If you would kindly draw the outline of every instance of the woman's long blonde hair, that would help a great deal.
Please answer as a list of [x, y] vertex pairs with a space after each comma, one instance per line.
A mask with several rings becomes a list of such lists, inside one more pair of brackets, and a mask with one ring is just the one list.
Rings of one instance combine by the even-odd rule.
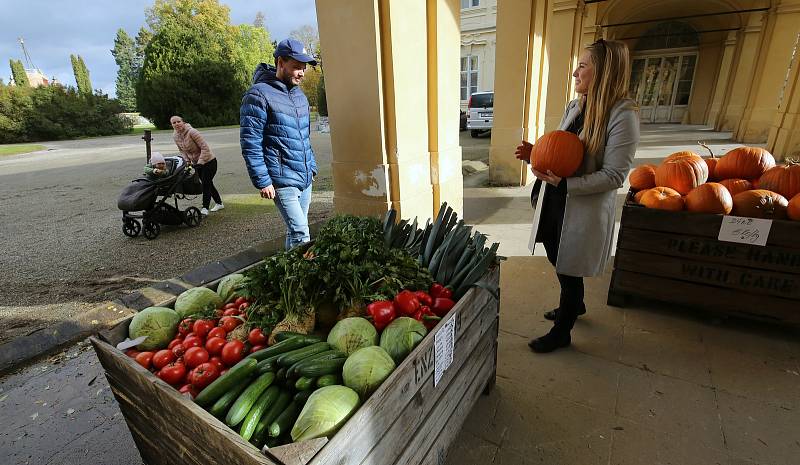
[[586, 153], [592, 156], [599, 154], [605, 144], [606, 132], [612, 108], [621, 100], [627, 98], [631, 72], [630, 67], [630, 52], [625, 42], [601, 39], [586, 47], [589, 52], [594, 70], [594, 76], [590, 85], [585, 99], [584, 116], [584, 124], [580, 136], [586, 149]]

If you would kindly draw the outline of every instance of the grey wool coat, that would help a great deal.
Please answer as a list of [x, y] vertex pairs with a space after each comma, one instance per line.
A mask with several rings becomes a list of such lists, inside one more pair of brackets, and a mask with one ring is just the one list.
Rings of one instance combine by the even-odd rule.
[[[617, 190], [622, 186], [631, 168], [639, 141], [639, 118], [636, 104], [631, 100], [622, 100], [612, 108], [606, 134], [606, 145], [599, 156], [585, 155], [582, 165], [574, 176], [567, 178], [567, 196], [556, 267], [557, 273], [570, 276], [589, 277], [601, 274], [612, 252]], [[539, 223], [545, 183], [541, 183], [541, 190], [532, 194], [532, 200], [536, 200], [535, 212], [529, 249], [533, 252]], [[569, 103], [558, 129], [565, 130], [580, 113], [579, 100], [575, 99]]]

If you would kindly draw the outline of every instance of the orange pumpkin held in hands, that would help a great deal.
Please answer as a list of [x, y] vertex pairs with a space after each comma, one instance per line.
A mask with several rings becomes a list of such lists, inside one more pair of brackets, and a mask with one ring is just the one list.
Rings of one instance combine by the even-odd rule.
[[675, 153], [666, 158], [656, 169], [655, 180], [657, 185], [667, 187], [673, 189], [682, 195], [688, 194], [691, 190], [707, 181], [708, 177], [708, 166], [700, 156], [692, 152], [686, 151]]
[[644, 190], [656, 187], [655, 176], [656, 165], [648, 164], [638, 166], [638, 167], [632, 170], [629, 176], [630, 185], [633, 190], [638, 191]]
[[531, 159], [532, 168], [537, 171], [543, 173], [550, 171], [561, 178], [572, 176], [580, 166], [583, 160], [584, 152], [584, 147], [578, 136], [568, 131], [557, 130], [545, 134], [538, 139], [532, 150]]
[[777, 193], [788, 199], [791, 199], [800, 192], [800, 165], [795, 162], [790, 162], [785, 165], [781, 165], [770, 168], [763, 174], [759, 180], [759, 188], [769, 190]]
[[700, 185], [691, 191], [685, 198], [686, 209], [690, 211], [699, 213], [722, 214], [727, 214], [731, 212], [733, 205], [732, 197], [728, 190], [722, 184], [711, 182]]
[[758, 178], [767, 170], [775, 166], [775, 161], [773, 156], [767, 150], [756, 147], [740, 147], [730, 151], [724, 156], [719, 161], [716, 165], [715, 172], [717, 179], [730, 179], [735, 178], [752, 180]]
[[738, 193], [753, 189], [754, 188], [751, 182], [744, 179], [726, 179], [718, 182], [726, 187], [732, 197], [738, 194]]
[[740, 193], [733, 197], [733, 207], [732, 214], [738, 216], [771, 219], [782, 219], [786, 218], [787, 214], [788, 201], [781, 195], [767, 190], [757, 189], [747, 191]]
[[787, 215], [791, 220], [800, 221], [800, 194], [797, 194], [789, 201], [787, 211]]
[[640, 203], [648, 208], [672, 211], [679, 211], [683, 210], [684, 204], [684, 200], [678, 192], [668, 187], [656, 187], [643, 192]]

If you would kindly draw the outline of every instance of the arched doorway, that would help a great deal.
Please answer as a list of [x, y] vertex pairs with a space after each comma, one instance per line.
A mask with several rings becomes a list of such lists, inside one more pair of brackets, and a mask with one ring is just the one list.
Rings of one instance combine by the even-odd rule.
[[695, 30], [689, 24], [673, 21], [658, 24], [641, 37], [634, 48], [630, 89], [630, 93], [640, 105], [640, 114], [642, 122], [659, 123], [681, 123], [688, 110], [697, 64], [699, 39]]

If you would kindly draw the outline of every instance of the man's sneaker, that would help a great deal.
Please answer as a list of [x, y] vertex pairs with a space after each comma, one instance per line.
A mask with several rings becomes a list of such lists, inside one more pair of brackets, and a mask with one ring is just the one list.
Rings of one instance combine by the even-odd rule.
[[209, 214], [209, 210], [206, 208], [202, 208], [200, 211], [201, 214], [204, 215], [204, 216]]
[[220, 203], [221, 204], [217, 204], [208, 210], [211, 212], [215, 212], [224, 209], [224, 204]]

